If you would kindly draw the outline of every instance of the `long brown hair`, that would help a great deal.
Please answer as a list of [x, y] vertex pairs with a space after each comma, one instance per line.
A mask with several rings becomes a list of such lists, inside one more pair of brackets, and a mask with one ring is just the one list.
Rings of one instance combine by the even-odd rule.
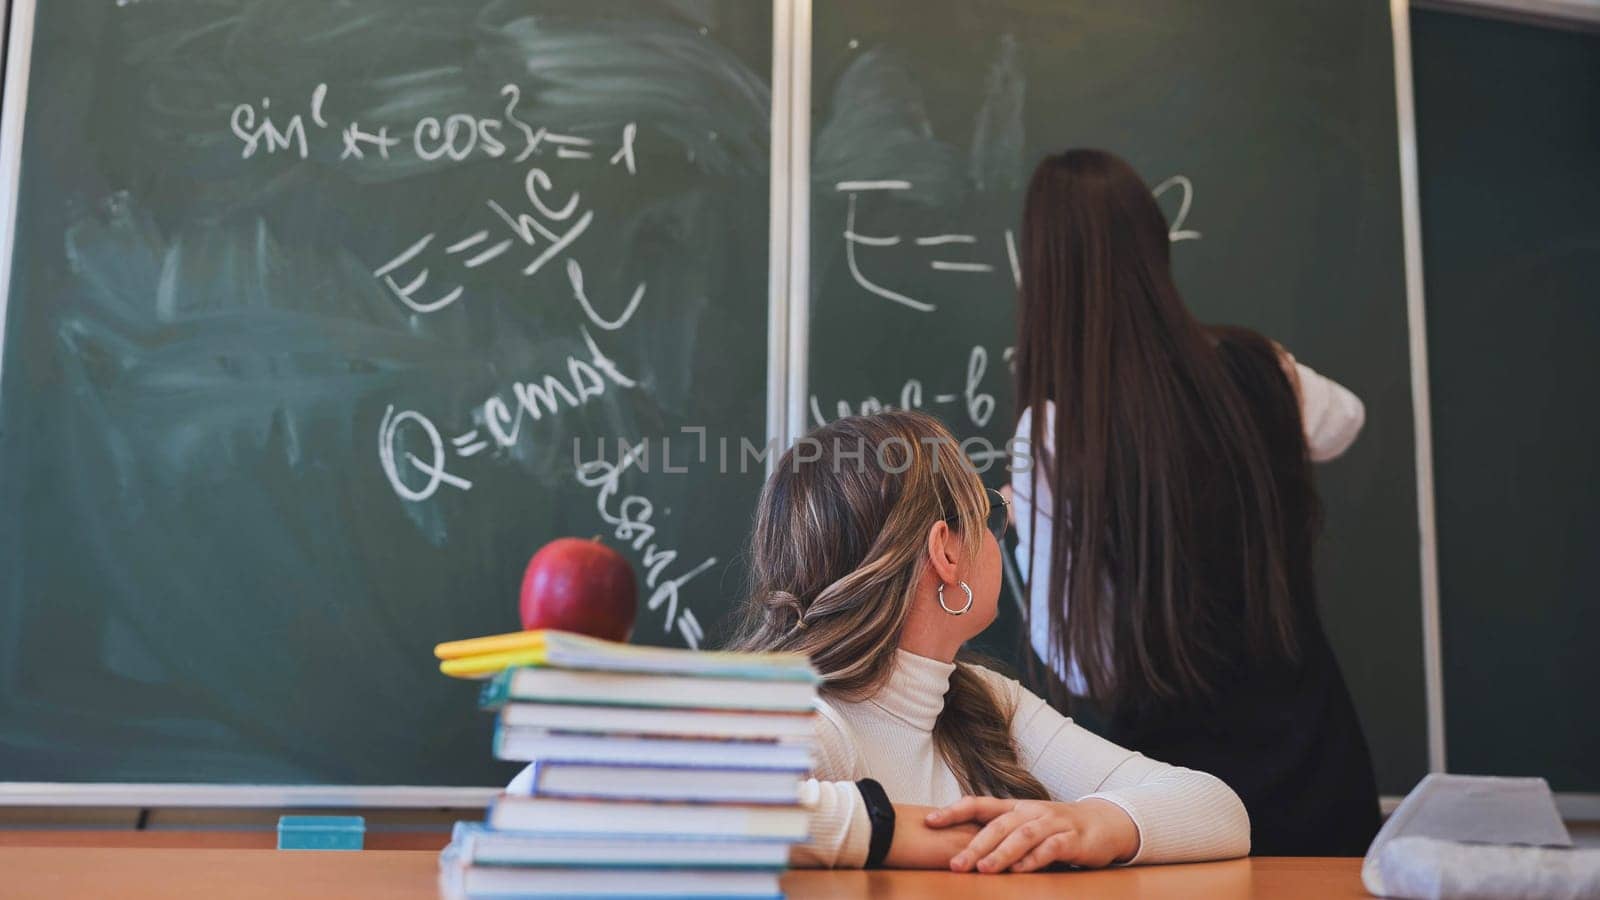
[[[1126, 162], [1101, 150], [1071, 150], [1041, 161], [1028, 186], [1020, 244], [1021, 286], [1016, 365], [1018, 410], [1033, 409], [1030, 438], [1036, 470], [1053, 488], [1053, 507], [1033, 512], [1057, 522], [1049, 551], [1049, 629], [1059, 660], [1075, 660], [1091, 698], [1113, 711], [1134, 703], [1207, 697], [1243, 653], [1253, 660], [1295, 660], [1309, 587], [1300, 575], [1301, 524], [1285, 520], [1313, 507], [1314, 497], [1280, 495], [1282, 489], [1302, 493], [1308, 482], [1275, 474], [1275, 468], [1304, 466], [1304, 438], [1297, 439], [1302, 460], [1275, 461], [1268, 417], [1253, 407], [1223, 346], [1222, 332], [1206, 328], [1188, 312], [1172, 278], [1167, 224], [1148, 186]], [[1255, 334], [1234, 329], [1226, 340], [1268, 353], [1267, 377], [1276, 379], [1273, 409], [1299, 426], [1287, 379], [1274, 363], [1274, 346]], [[1044, 411], [1047, 400], [1056, 403], [1053, 434]]]
[[[897, 411], [840, 419], [810, 433], [782, 456], [761, 495], [750, 544], [751, 591], [744, 607], [744, 624], [734, 644], [741, 649], [797, 651], [808, 655], [822, 676], [822, 696], [852, 701], [876, 694], [890, 675], [900, 637], [927, 562], [927, 536], [934, 523], [953, 517], [966, 553], [974, 559], [983, 544], [988, 502], [983, 486], [948, 431], [936, 419], [918, 412]], [[966, 793], [1045, 800], [1049, 794], [1021, 763], [1010, 733], [1011, 713], [967, 664], [958, 662], [932, 735], [936, 747]]]

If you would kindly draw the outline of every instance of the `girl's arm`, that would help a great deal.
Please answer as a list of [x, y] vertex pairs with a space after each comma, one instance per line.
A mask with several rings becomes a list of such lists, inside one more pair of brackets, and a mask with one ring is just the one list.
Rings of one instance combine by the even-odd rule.
[[949, 863], [953, 872], [977, 871], [986, 873], [1035, 871], [1055, 863], [1066, 863], [1086, 867], [1100, 867], [1133, 859], [1139, 850], [1139, 832], [1133, 820], [1122, 808], [1110, 802], [1092, 797], [1076, 802], [1007, 799], [968, 796], [927, 816], [927, 823], [940, 827], [947, 823], [985, 823], [982, 829]]
[[865, 863], [870, 843], [871, 828], [864, 802], [856, 785], [850, 781], [823, 781], [812, 779], [801, 783], [800, 789], [801, 803], [810, 809], [810, 832], [807, 842], [793, 847], [790, 854], [790, 866], [814, 868], [859, 868]]
[[1300, 407], [1305, 437], [1310, 457], [1315, 462], [1329, 461], [1343, 454], [1354, 442], [1364, 426], [1365, 410], [1362, 401], [1350, 390], [1295, 360], [1289, 352], [1280, 346], [1275, 345], [1286, 376], [1294, 388]]
[[929, 827], [928, 817], [937, 807], [895, 803], [896, 812], [894, 836], [884, 864], [886, 868], [913, 869], [948, 869], [953, 857], [964, 850], [981, 828], [975, 823], [967, 823], [944, 828]]
[[1132, 820], [1138, 833], [1138, 850], [1128, 863], [1164, 863], [1230, 858], [1247, 855], [1251, 844], [1248, 813], [1236, 794], [1220, 779], [1202, 772], [1162, 763], [1121, 747], [1090, 732], [1060, 714], [1015, 681], [979, 668], [1003, 703], [1015, 704], [1011, 730], [1021, 759], [1057, 801], [1102, 800], [1118, 806]]
[[1029, 442], [1027, 459], [1013, 457], [1016, 470], [1011, 473], [1008, 511], [1017, 535], [1015, 560], [1029, 595], [1029, 616], [1030, 644], [1036, 656], [1048, 665], [1055, 675], [1075, 691], [1083, 690], [1082, 678], [1075, 667], [1069, 667], [1051, 639], [1049, 627], [1049, 589], [1054, 522], [1052, 516], [1054, 502], [1050, 484], [1044, 473], [1044, 463], [1047, 455], [1053, 458], [1049, 445], [1054, 432], [1055, 406], [1050, 402], [1046, 407], [1042, 447], [1031, 446], [1032, 409], [1024, 410], [1019, 420], [1013, 441]]
[[[865, 864], [871, 840], [871, 827], [865, 803], [853, 778], [866, 774], [859, 770], [859, 759], [849, 730], [825, 702], [819, 705], [815, 731], [816, 777], [800, 784], [801, 802], [811, 810], [811, 827], [808, 842], [794, 847], [790, 855], [791, 865], [798, 867], [860, 868]], [[934, 807], [895, 803], [895, 830], [884, 866], [895, 868], [923, 868], [944, 869], [978, 831], [976, 824], [952, 828], [931, 828], [925, 820]]]
[[[872, 831], [864, 803], [854, 781], [826, 782], [813, 779], [802, 784], [802, 801], [812, 809], [811, 835], [807, 843], [794, 847], [789, 862], [796, 867], [857, 868], [865, 864]], [[955, 855], [963, 850], [979, 830], [978, 824], [964, 824], [947, 828], [931, 828], [926, 818], [936, 807], [896, 803], [894, 835], [883, 866], [890, 868], [915, 869], [946, 869]]]

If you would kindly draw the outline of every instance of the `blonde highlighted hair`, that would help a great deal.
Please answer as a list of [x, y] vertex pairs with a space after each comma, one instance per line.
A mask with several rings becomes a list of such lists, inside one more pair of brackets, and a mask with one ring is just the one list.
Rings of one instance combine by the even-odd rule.
[[[744, 623], [735, 644], [742, 649], [806, 652], [823, 677], [822, 696], [848, 701], [865, 699], [878, 691], [890, 675], [901, 634], [926, 567], [928, 530], [939, 520], [952, 520], [969, 559], [976, 558], [984, 540], [989, 501], [980, 481], [948, 430], [933, 417], [918, 412], [897, 411], [840, 419], [809, 434], [782, 456], [760, 499], [751, 541], [751, 592], [744, 605]], [[1011, 714], [969, 664], [958, 663], [932, 736], [936, 747], [966, 793], [1026, 799], [1048, 799], [1048, 793], [1020, 762], [1010, 731]]]

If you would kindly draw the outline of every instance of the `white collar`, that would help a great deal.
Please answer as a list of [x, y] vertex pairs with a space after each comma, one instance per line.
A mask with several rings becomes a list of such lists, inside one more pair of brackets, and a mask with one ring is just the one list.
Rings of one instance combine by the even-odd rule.
[[894, 666], [889, 677], [881, 688], [867, 701], [888, 714], [923, 732], [931, 733], [939, 715], [943, 710], [950, 677], [956, 668], [955, 664], [921, 656], [902, 649], [897, 649]]

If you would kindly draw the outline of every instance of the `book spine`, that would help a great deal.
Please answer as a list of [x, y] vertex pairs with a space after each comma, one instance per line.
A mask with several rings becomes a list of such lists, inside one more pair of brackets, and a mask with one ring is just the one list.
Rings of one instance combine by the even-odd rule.
[[497, 716], [494, 732], [491, 743], [492, 755], [498, 759], [505, 759], [504, 750], [504, 744], [507, 728]]
[[728, 806], [777, 808], [792, 808], [800, 805], [794, 795], [773, 793], [762, 797], [750, 794], [706, 799], [680, 794], [675, 795], [639, 793], [596, 793], [553, 791], [537, 788], [532, 796], [539, 799], [591, 802], [655, 803], [671, 803], [692, 806]]
[[790, 773], [797, 780], [805, 780], [806, 773], [811, 772], [811, 765], [741, 765], [737, 764], [723, 765], [697, 765], [692, 762], [654, 762], [649, 759], [624, 759], [614, 762], [593, 762], [586, 759], [547, 759], [546, 764], [564, 769], [588, 769], [593, 766], [602, 769], [658, 769], [665, 773], [676, 772], [692, 772], [702, 776], [707, 772], [747, 773], [752, 772]]
[[485, 710], [495, 710], [504, 705], [509, 699], [509, 687], [511, 671], [507, 670], [497, 674], [484, 683], [479, 699], [479, 708]]
[[[714, 758], [685, 758], [678, 747], [669, 747], [670, 757], [653, 755], [646, 759], [628, 758], [621, 750], [608, 752], [601, 746], [604, 740], [598, 739], [595, 745], [583, 747], [561, 746], [556, 747], [544, 746], [531, 749], [526, 746], [527, 739], [513, 743], [515, 735], [510, 729], [497, 725], [493, 743], [493, 755], [500, 760], [528, 763], [539, 761], [552, 763], [610, 765], [639, 765], [657, 768], [712, 769], [753, 771], [810, 771], [815, 766], [809, 749], [800, 750], [798, 755], [766, 756], [758, 760], [718, 756]], [[651, 748], [641, 747], [633, 753], [647, 753]], [[641, 739], [641, 743], [649, 743], [651, 739]], [[753, 745], [780, 747], [784, 745]]]
[[[490, 830], [551, 838], [580, 839], [600, 838], [653, 841], [668, 838], [692, 838], [703, 841], [774, 842], [797, 842], [806, 840], [809, 821], [808, 812], [800, 804], [787, 804], [780, 807], [739, 804], [716, 804], [732, 811], [743, 811], [745, 815], [714, 821], [693, 813], [709, 810], [706, 806], [675, 801], [620, 802], [613, 800], [544, 800], [504, 796], [490, 803], [485, 821]], [[676, 810], [676, 822], [669, 823], [657, 817], [642, 819], [628, 816], [631, 807]], [[592, 808], [607, 807], [616, 812], [604, 822], [591, 818], [575, 818], [579, 806]]]

